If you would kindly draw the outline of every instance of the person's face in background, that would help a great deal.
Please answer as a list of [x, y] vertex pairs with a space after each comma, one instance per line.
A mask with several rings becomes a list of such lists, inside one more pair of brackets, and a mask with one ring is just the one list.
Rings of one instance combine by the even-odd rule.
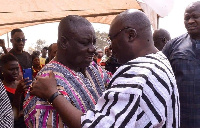
[[185, 12], [184, 17], [184, 21], [185, 27], [190, 35], [193, 36], [198, 37], [199, 40], [200, 38], [200, 5], [199, 3], [197, 4], [198, 3], [188, 6]]
[[46, 57], [47, 51], [46, 49], [42, 49], [41, 54], [42, 52], [42, 57]]
[[14, 81], [18, 79], [19, 73], [19, 63], [16, 61], [10, 61], [8, 62], [4, 65], [2, 67], [2, 71], [4, 79], [5, 80]]
[[40, 66], [40, 61], [39, 57], [36, 57], [34, 58], [32, 64], [33, 62], [33, 66]]
[[105, 49], [105, 53], [107, 57], [110, 57], [112, 54], [112, 50], [108, 47]]
[[97, 54], [97, 58], [101, 59], [103, 56], [103, 52], [102, 51], [98, 51]]
[[25, 47], [25, 42], [26, 40], [23, 32], [15, 32], [13, 36], [12, 37], [11, 41], [13, 46], [13, 50], [14, 49], [18, 51], [23, 51], [24, 45]]
[[54, 44], [51, 46], [51, 50], [49, 54], [49, 59], [51, 60], [56, 56], [57, 50], [57, 44]]

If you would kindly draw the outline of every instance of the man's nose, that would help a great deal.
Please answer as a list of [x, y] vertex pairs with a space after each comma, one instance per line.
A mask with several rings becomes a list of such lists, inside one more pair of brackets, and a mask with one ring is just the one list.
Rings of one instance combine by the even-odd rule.
[[196, 21], [192, 18], [191, 17], [188, 21], [189, 24], [194, 23]]

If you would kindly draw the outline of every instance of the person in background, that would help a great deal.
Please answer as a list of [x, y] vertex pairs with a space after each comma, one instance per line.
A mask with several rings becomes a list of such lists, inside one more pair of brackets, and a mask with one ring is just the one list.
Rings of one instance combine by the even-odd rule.
[[[9, 53], [8, 52], [5, 46], [5, 44], [4, 39], [0, 39], [0, 47], [2, 47], [2, 48], [4, 52], [5, 53], [0, 53], [0, 58], [1, 56], [2, 55]], [[1, 70], [2, 68], [0, 66], [0, 79], [3, 80], [2, 71]]]
[[43, 77], [48, 76], [51, 71], [55, 72], [56, 77], [58, 93], [55, 94], [52, 98], [48, 100], [44, 99], [34, 96], [30, 96], [28, 92], [24, 104], [25, 123], [29, 127], [66, 127], [68, 122], [63, 123], [62, 119], [63, 120], [55, 109], [51, 104], [55, 96], [61, 94], [75, 106], [75, 107], [83, 112], [93, 108], [97, 102], [98, 98], [102, 96], [103, 92], [105, 89], [105, 85], [109, 82], [110, 78], [108, 76], [101, 67], [96, 64], [96, 67], [91, 64], [93, 60], [94, 54], [96, 50], [95, 47], [96, 40], [95, 33], [94, 29], [92, 25], [89, 21], [82, 17], [73, 15], [69, 15], [62, 19], [59, 24], [58, 31], [58, 38], [57, 45], [58, 49], [57, 52], [56, 57], [42, 68], [36, 77], [40, 76]]
[[106, 62], [112, 54], [112, 51], [109, 46], [105, 46], [104, 48], [105, 56], [104, 54], [100, 62], [100, 65], [105, 69]]
[[95, 128], [126, 128], [179, 128], [180, 122], [179, 96], [175, 78], [172, 69], [168, 60], [162, 52], [157, 50], [154, 45], [152, 34], [150, 21], [142, 11], [132, 9], [121, 13], [115, 17], [110, 26], [109, 35], [111, 42], [113, 55], [117, 58], [119, 63], [123, 65], [114, 73], [108, 88], [99, 99], [95, 107], [84, 113], [77, 109], [61, 95], [55, 95], [58, 91], [54, 73], [51, 73], [47, 78], [38, 77], [34, 83], [30, 90], [31, 94], [38, 96], [45, 99], [51, 99], [53, 105], [62, 118], [65, 123], [66, 121], [69, 127], [77, 128], [81, 127], [88, 128], [86, 127]]
[[33, 55], [40, 56], [40, 51], [33, 51], [31, 57]]
[[169, 32], [164, 29], [158, 29], [154, 31], [153, 36], [154, 44], [156, 48], [160, 51], [162, 51], [163, 48], [167, 42], [167, 41], [171, 40], [171, 38]]
[[105, 66], [105, 70], [106, 70], [112, 73], [113, 75], [116, 71], [121, 65], [122, 64], [118, 63], [118, 60], [112, 55], [111, 55], [106, 62]]
[[27, 39], [25, 39], [25, 36], [22, 30], [18, 28], [17, 29], [13, 29], [11, 32], [11, 38], [10, 40], [13, 46], [13, 48], [8, 52], [11, 53], [17, 58], [20, 65], [21, 71], [24, 69], [29, 68], [33, 67], [32, 66], [32, 60], [31, 55], [27, 52], [23, 50], [25, 45], [25, 43]]
[[172, 66], [176, 79], [179, 91], [180, 97], [180, 114], [181, 128], [199, 128], [200, 126], [200, 71], [200, 1], [199, 1], [189, 4], [185, 11], [184, 16], [184, 20], [185, 28], [187, 29], [187, 33], [180, 36], [176, 38], [171, 40], [167, 43], [163, 49], [163, 53], [166, 55], [170, 62]]
[[96, 62], [99, 66], [100, 64], [100, 62], [103, 56], [103, 52], [102, 49], [97, 49], [96, 54], [97, 52], [97, 58]]
[[41, 51], [42, 54], [40, 58], [40, 63], [43, 67], [45, 64], [45, 62], [47, 57], [46, 54], [47, 56], [48, 47], [44, 47]]
[[16, 57], [9, 53], [4, 55], [0, 58], [0, 63], [2, 68], [3, 80], [3, 84], [5, 88], [11, 104], [13, 109], [15, 121], [14, 122], [14, 128], [26, 128], [26, 126], [24, 120], [23, 111], [22, 113], [24, 96], [25, 90], [26, 92], [28, 87], [26, 84], [25, 80], [23, 79], [17, 83], [16, 81], [19, 75], [19, 65], [18, 61]]
[[35, 77], [40, 70], [42, 69], [43, 65], [40, 64], [40, 60], [38, 55], [36, 54], [32, 54], [32, 68], [33, 78], [35, 78]]
[[55, 43], [51, 44], [48, 48], [48, 57], [45, 62], [45, 64], [49, 63], [56, 55], [57, 51], [57, 43]]

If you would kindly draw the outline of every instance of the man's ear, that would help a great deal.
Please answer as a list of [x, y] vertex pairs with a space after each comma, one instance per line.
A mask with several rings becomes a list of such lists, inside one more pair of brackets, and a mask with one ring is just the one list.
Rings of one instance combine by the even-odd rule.
[[14, 40], [12, 39], [9, 40], [11, 41], [9, 42], [14, 43], [12, 41]]
[[67, 39], [66, 38], [62, 38], [62, 36], [60, 40], [60, 45], [62, 49], [66, 49], [68, 47], [69, 43]]
[[130, 42], [134, 40], [137, 36], [137, 33], [135, 29], [131, 28], [127, 29], [129, 30], [128, 33], [129, 31], [128, 35], [129, 34], [128, 36], [130, 37], [128, 37]]

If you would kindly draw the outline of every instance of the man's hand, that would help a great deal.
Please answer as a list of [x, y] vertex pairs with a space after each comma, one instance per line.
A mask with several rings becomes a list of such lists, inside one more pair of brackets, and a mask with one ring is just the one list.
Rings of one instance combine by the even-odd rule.
[[50, 72], [49, 77], [48, 76], [46, 77], [36, 77], [36, 79], [37, 80], [33, 81], [32, 86], [30, 89], [30, 94], [41, 98], [44, 99], [49, 99], [52, 95], [53, 94], [58, 91], [57, 88], [57, 83], [55, 79], [55, 76], [53, 72]]
[[27, 90], [28, 92], [28, 88], [31, 86], [27, 85], [26, 84], [32, 81], [30, 79], [29, 81], [28, 78], [24, 79], [23, 79], [18, 82], [17, 80], [16, 83], [17, 84], [16, 93], [17, 93], [21, 94], [26, 92]]
[[5, 44], [4, 39], [0, 39], [0, 47], [5, 47]]

